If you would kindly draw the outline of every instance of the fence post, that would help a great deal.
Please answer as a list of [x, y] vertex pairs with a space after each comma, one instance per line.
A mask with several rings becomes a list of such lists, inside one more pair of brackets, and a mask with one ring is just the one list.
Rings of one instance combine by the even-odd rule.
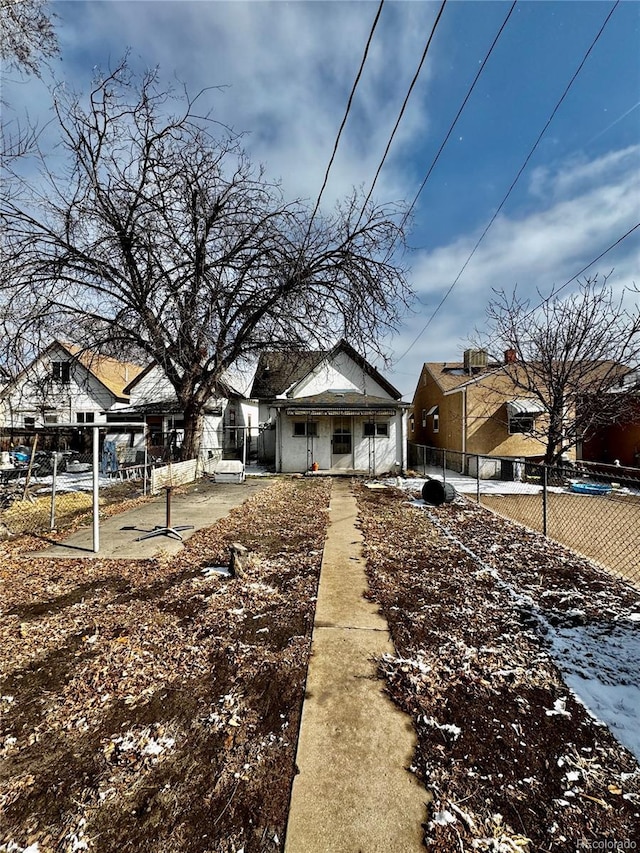
[[52, 461], [53, 465], [52, 474], [51, 508], [50, 511], [50, 530], [55, 530], [55, 510], [56, 492], [57, 470], [57, 451], [52, 451]]
[[477, 503], [480, 504], [480, 455], [476, 455], [476, 491]]
[[547, 537], [547, 498], [548, 492], [547, 488], [548, 482], [548, 472], [546, 464], [542, 464], [542, 499], [543, 521], [543, 535]]

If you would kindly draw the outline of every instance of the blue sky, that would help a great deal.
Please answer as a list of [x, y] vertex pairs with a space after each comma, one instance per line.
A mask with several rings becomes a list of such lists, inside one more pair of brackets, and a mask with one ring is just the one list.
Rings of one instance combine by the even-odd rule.
[[[640, 2], [620, 3], [504, 207], [438, 313], [422, 331], [461, 269], [504, 196], [614, 3], [520, 0], [415, 207], [410, 235], [410, 280], [419, 297], [397, 336], [384, 342], [394, 364], [386, 375], [411, 400], [423, 361], [458, 360], [475, 327], [482, 328], [486, 304], [494, 287], [535, 296], [565, 282], [640, 221]], [[245, 145], [255, 161], [265, 163], [268, 177], [281, 179], [286, 194], [315, 202], [378, 4], [366, 1], [216, 2], [209, 0], [114, 0], [61, 2], [54, 3], [61, 54], [54, 73], [78, 90], [86, 90], [94, 67], [115, 64], [129, 48], [133, 64], [143, 67], [159, 66], [164, 80], [180, 79], [193, 92], [208, 86], [224, 87], [208, 96], [219, 120], [246, 134]], [[374, 193], [378, 202], [413, 200], [511, 4], [449, 0]], [[416, 68], [440, 4], [386, 0], [323, 200], [328, 206], [356, 185], [368, 190]], [[588, 271], [608, 275], [615, 290], [640, 280], [640, 229]], [[13, 109], [47, 121], [49, 74], [42, 81], [5, 74], [4, 97]]]

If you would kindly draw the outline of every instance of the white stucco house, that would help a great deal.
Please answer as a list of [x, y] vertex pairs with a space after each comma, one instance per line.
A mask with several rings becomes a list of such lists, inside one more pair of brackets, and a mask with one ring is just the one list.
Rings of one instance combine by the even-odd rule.
[[[157, 448], [173, 448], [177, 452], [181, 446], [184, 433], [184, 415], [173, 388], [160, 367], [153, 362], [139, 373], [126, 388], [129, 398], [128, 406], [108, 414], [107, 421], [142, 421], [147, 424], [149, 446]], [[258, 414], [257, 403], [246, 398], [252, 375], [247, 379], [240, 371], [227, 372], [219, 385], [219, 393], [208, 401], [204, 413], [204, 425], [200, 453], [203, 458], [222, 458], [223, 453], [236, 454], [242, 459], [242, 446], [248, 435], [254, 432], [253, 442], [256, 443]], [[131, 447], [143, 447], [142, 433], [134, 436], [113, 434], [108, 437], [117, 442], [128, 440]]]
[[125, 388], [141, 371], [141, 366], [97, 354], [72, 344], [54, 341], [24, 369], [5, 385], [0, 394], [0, 428], [6, 431], [32, 430], [36, 427], [59, 424], [81, 424], [106, 423], [106, 412], [128, 405], [129, 398]]
[[409, 404], [401, 401], [401, 393], [343, 339], [330, 351], [262, 352], [250, 396], [259, 402], [260, 431], [258, 457], [264, 463], [273, 465], [276, 471], [288, 473], [312, 471], [375, 475], [406, 470], [406, 415]]

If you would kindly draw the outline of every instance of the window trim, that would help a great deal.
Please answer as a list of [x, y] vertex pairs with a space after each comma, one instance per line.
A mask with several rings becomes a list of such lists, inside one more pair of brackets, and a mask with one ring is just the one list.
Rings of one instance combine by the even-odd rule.
[[[532, 435], [535, 431], [535, 415], [528, 413], [523, 413], [518, 415], [509, 415], [508, 426], [508, 431], [509, 435]], [[530, 425], [530, 429], [513, 429], [512, 425], [519, 423], [523, 424], [526, 426]]]
[[52, 362], [52, 374], [53, 380], [65, 385], [70, 384], [71, 380], [71, 361], [61, 361], [57, 360]]

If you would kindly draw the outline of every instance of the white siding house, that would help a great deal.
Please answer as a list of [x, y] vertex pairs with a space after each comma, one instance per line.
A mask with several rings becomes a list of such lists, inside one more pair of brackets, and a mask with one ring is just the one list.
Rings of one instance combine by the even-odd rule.
[[55, 424], [68, 424], [105, 423], [107, 411], [127, 404], [128, 397], [123, 388], [142, 370], [139, 366], [96, 354], [71, 344], [54, 341], [29, 365], [7, 384], [0, 394], [0, 429], [29, 429]]
[[[173, 388], [160, 367], [152, 363], [136, 377], [126, 389], [130, 396], [130, 402], [127, 408], [113, 413], [112, 420], [127, 418], [145, 421], [148, 427], [149, 443], [156, 447], [173, 447], [176, 451], [182, 443], [184, 432], [184, 415]], [[252, 423], [257, 427], [257, 407], [225, 379], [221, 383], [220, 396], [212, 397], [205, 406], [203, 431], [200, 454], [204, 458], [222, 458], [224, 452], [231, 454], [236, 450], [241, 457], [242, 442], [245, 437], [245, 425]], [[142, 446], [143, 439], [141, 434], [135, 437], [133, 446]]]

